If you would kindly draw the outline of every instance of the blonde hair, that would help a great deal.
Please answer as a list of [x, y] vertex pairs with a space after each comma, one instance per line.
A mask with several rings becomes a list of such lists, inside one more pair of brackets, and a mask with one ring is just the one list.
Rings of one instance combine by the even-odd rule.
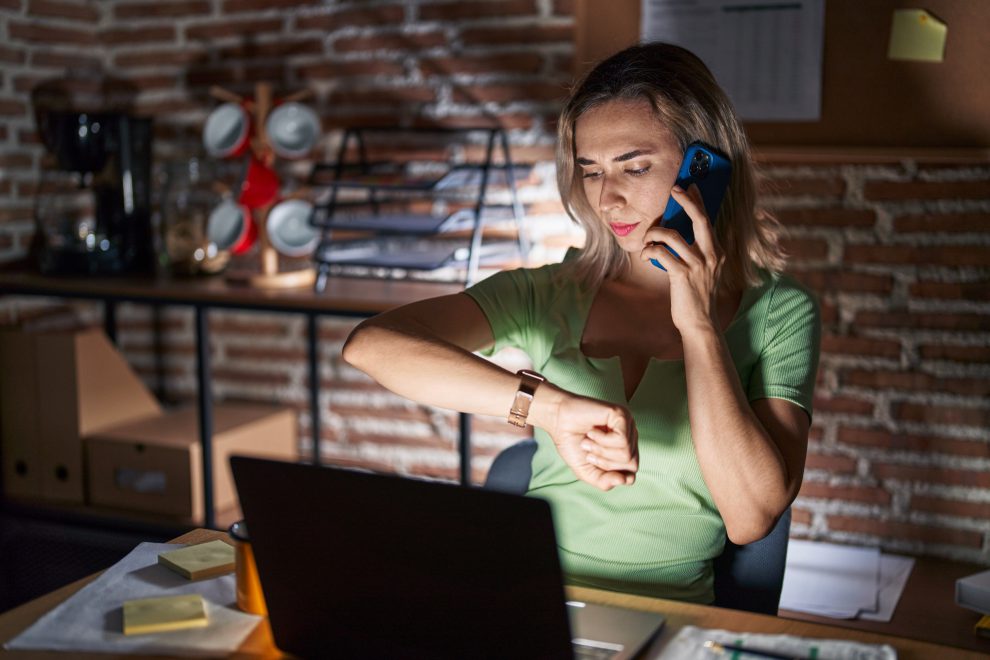
[[584, 194], [580, 170], [575, 163], [575, 125], [580, 116], [591, 109], [611, 101], [647, 101], [660, 121], [673, 133], [683, 150], [693, 141], [699, 140], [725, 154], [732, 163], [732, 177], [716, 221], [716, 237], [724, 251], [723, 285], [731, 289], [757, 285], [761, 280], [760, 269], [776, 273], [784, 268], [785, 256], [779, 242], [779, 224], [770, 214], [756, 209], [756, 187], [748, 140], [727, 96], [717, 84], [712, 74], [700, 59], [685, 49], [665, 43], [647, 43], [628, 48], [599, 63], [575, 88], [560, 115], [556, 151], [558, 189], [567, 213], [586, 233], [585, 247], [570, 264], [571, 272], [588, 285], [597, 286], [604, 280], [621, 275], [628, 266], [628, 257], [599, 218]]

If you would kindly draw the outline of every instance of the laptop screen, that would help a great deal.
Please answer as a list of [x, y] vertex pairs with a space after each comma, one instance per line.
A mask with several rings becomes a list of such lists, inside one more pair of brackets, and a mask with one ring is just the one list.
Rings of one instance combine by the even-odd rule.
[[415, 658], [572, 658], [564, 591], [549, 504], [540, 500], [446, 484], [332, 468], [233, 456], [231, 464], [267, 604], [273, 636], [280, 649], [304, 657]]

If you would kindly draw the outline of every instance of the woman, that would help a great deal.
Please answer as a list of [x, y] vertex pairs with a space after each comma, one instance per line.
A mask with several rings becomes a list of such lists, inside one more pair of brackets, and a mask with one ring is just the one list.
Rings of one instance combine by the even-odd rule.
[[[746, 137], [726, 97], [702, 62], [683, 48], [648, 43], [625, 50], [600, 63], [573, 92], [560, 117], [557, 151], [558, 184], [566, 210], [587, 233], [584, 249], [570, 251], [561, 264], [498, 273], [461, 293], [411, 304], [361, 323], [345, 344], [343, 357], [396, 393], [426, 404], [533, 424], [538, 445], [528, 494], [548, 499], [553, 508], [563, 567], [570, 583], [699, 602], [713, 600], [711, 559], [721, 553], [726, 536], [739, 545], [763, 538], [796, 496], [802, 480], [818, 355], [819, 321], [815, 300], [780, 273], [784, 261], [773, 220], [755, 210], [755, 187]], [[713, 229], [696, 186], [683, 190], [673, 185], [686, 146], [697, 139], [726, 154], [733, 163], [732, 179]], [[537, 373], [511, 374], [473, 353], [490, 354], [507, 345], [526, 350]], [[696, 239], [692, 244], [657, 223], [671, 195], [689, 213]]]

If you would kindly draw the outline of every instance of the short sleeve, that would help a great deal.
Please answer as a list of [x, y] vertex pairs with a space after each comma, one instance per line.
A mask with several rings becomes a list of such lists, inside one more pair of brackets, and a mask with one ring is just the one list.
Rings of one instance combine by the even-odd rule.
[[551, 292], [549, 267], [533, 269], [523, 268], [499, 272], [464, 290], [479, 306], [489, 322], [495, 341], [494, 346], [482, 354], [491, 355], [505, 347], [512, 347], [524, 350], [535, 362], [548, 351], [544, 320], [548, 304], [547, 297]]
[[797, 404], [811, 416], [814, 388], [816, 381], [820, 349], [821, 327], [819, 306], [813, 295], [786, 276], [781, 276], [775, 284], [768, 307], [763, 335], [763, 347], [749, 383], [747, 395], [750, 401], [761, 398], [781, 398]]

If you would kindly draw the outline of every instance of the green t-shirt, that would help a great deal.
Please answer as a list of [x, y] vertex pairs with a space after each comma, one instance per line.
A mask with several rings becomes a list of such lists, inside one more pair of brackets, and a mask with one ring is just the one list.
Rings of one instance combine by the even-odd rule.
[[[536, 428], [537, 450], [528, 494], [548, 500], [553, 511], [563, 569], [572, 584], [705, 603], [713, 601], [712, 559], [721, 553], [726, 537], [723, 522], [702, 477], [690, 433], [684, 361], [651, 359], [631, 400], [626, 400], [619, 357], [589, 358], [582, 354], [580, 343], [595, 292], [557, 275], [563, 264], [501, 272], [465, 290], [481, 307], [490, 324], [496, 342], [489, 354], [511, 345], [527, 353], [535, 368], [560, 388], [579, 394], [629, 406], [639, 431], [640, 466], [635, 484], [603, 492], [579, 480], [561, 459], [548, 433]], [[725, 338], [748, 400], [772, 397], [791, 401], [811, 413], [819, 350], [820, 326], [818, 307], [812, 296], [787, 276], [766, 276], [762, 285], [746, 289]]]

